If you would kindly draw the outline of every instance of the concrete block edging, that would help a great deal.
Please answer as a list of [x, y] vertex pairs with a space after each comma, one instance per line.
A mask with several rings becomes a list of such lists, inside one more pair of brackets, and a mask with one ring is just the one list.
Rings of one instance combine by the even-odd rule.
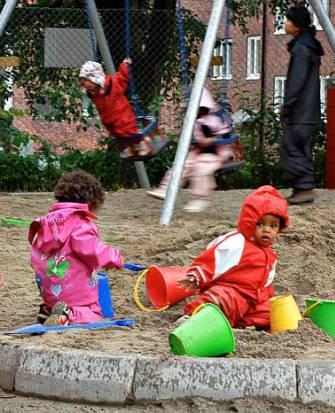
[[115, 355], [76, 350], [70, 351], [51, 350], [34, 346], [17, 347], [3, 344], [0, 347], [0, 387], [6, 390], [24, 394], [70, 401], [78, 400], [94, 403], [120, 403], [180, 399], [194, 397], [203, 397], [218, 401], [247, 397], [279, 398], [289, 401], [298, 401], [304, 403], [322, 403], [335, 407], [335, 361], [299, 361], [284, 359], [238, 359], [181, 357], [177, 358], [160, 358], [131, 355]]

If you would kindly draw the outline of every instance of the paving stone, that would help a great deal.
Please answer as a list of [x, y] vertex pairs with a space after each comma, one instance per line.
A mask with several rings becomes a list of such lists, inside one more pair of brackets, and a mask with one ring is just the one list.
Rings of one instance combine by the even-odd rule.
[[335, 406], [335, 363], [333, 359], [332, 361], [321, 361], [299, 362], [298, 367], [298, 394], [303, 403], [322, 402], [330, 406]]
[[128, 397], [132, 398], [132, 386], [136, 362], [136, 358], [129, 356], [112, 356], [107, 354], [72, 351], [67, 352], [38, 349], [24, 349], [21, 355], [15, 379], [15, 391], [25, 394], [31, 394], [46, 397], [53, 397], [64, 400], [78, 400], [94, 402], [124, 402]]
[[0, 387], [5, 390], [10, 390], [8, 391], [14, 390], [16, 368], [21, 354], [21, 348], [13, 347], [6, 345], [0, 345]]
[[272, 360], [230, 359], [203, 359], [189, 358], [161, 359], [142, 358], [138, 360], [133, 388], [136, 400], [158, 400], [191, 397], [203, 397], [215, 400], [228, 400], [243, 397], [278, 397], [287, 400], [296, 400], [297, 396], [296, 389], [296, 362], [289, 360]]

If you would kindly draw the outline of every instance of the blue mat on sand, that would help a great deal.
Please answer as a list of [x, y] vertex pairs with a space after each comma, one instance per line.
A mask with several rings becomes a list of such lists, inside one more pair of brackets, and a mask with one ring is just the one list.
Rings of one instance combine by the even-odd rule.
[[132, 319], [120, 319], [116, 320], [105, 321], [97, 323], [77, 324], [62, 325], [52, 326], [44, 326], [41, 324], [35, 324], [24, 327], [11, 331], [3, 333], [6, 335], [20, 335], [25, 334], [29, 335], [38, 334], [44, 334], [49, 332], [53, 332], [66, 331], [72, 329], [96, 329], [116, 327], [133, 327], [136, 321]]

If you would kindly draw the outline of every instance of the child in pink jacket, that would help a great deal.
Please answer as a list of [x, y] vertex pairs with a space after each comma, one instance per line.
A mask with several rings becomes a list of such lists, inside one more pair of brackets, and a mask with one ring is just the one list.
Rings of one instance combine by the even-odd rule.
[[38, 321], [43, 324], [46, 320], [48, 325], [56, 324], [97, 322], [102, 320], [101, 310], [98, 299], [97, 271], [102, 268], [110, 269], [123, 267], [123, 259], [120, 251], [104, 244], [100, 239], [97, 227], [93, 221], [97, 218], [94, 214], [104, 202], [104, 196], [101, 185], [93, 176], [80, 170], [63, 175], [56, 185], [54, 192], [57, 202], [52, 205], [47, 214], [33, 221], [29, 229], [29, 241], [31, 245], [31, 265], [35, 272], [36, 281], [43, 301], [38, 317]]
[[[232, 131], [231, 127], [228, 123], [223, 121], [217, 113], [219, 109], [209, 91], [204, 88], [196, 121], [193, 134], [193, 143], [189, 152], [184, 168], [181, 185], [182, 187], [189, 181], [190, 189], [192, 200], [183, 208], [189, 212], [200, 212], [208, 206], [210, 193], [216, 186], [215, 173], [223, 167], [230, 161], [242, 161], [242, 152], [239, 142], [227, 144], [217, 144], [218, 141], [224, 141], [224, 138], [228, 137]], [[158, 188], [147, 192], [147, 194], [159, 199], [164, 199], [171, 174], [171, 170], [168, 170], [165, 175]]]

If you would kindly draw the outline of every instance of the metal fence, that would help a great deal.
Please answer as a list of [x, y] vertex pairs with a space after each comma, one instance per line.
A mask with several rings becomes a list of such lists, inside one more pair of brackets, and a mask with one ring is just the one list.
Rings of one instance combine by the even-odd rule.
[[[93, 148], [100, 136], [106, 135], [90, 102], [81, 91], [78, 78], [80, 65], [89, 60], [102, 60], [96, 49], [95, 37], [85, 9], [74, 9], [23, 7], [15, 10], [0, 41], [0, 108], [0, 119], [10, 120], [12, 126], [18, 133], [13, 139], [21, 132], [49, 141], [57, 147], [76, 147], [82, 149]], [[286, 49], [287, 37], [276, 24], [276, 18], [269, 13], [256, 20], [250, 20], [248, 34], [243, 33], [224, 16], [220, 29], [207, 85], [218, 99], [220, 95], [226, 95], [230, 100], [236, 119], [242, 119], [247, 107], [259, 112], [262, 95], [268, 103], [280, 106], [283, 96], [289, 56]], [[183, 85], [181, 78], [180, 48], [181, 42], [176, 11], [166, 11], [151, 9], [130, 11], [133, 72], [139, 101], [146, 112], [158, 115], [162, 124], [168, 132], [178, 133], [183, 115], [182, 105]], [[183, 22], [188, 58], [187, 76], [190, 83], [194, 74], [200, 47], [206, 31], [212, 2], [199, 0], [184, 0]], [[126, 43], [126, 26], [124, 9], [98, 11], [116, 67], [125, 57]], [[321, 95], [325, 103], [327, 79], [332, 71], [333, 59], [321, 30], [319, 36], [326, 48], [327, 52], [322, 70]], [[6, 137], [3, 131], [0, 141]]]

